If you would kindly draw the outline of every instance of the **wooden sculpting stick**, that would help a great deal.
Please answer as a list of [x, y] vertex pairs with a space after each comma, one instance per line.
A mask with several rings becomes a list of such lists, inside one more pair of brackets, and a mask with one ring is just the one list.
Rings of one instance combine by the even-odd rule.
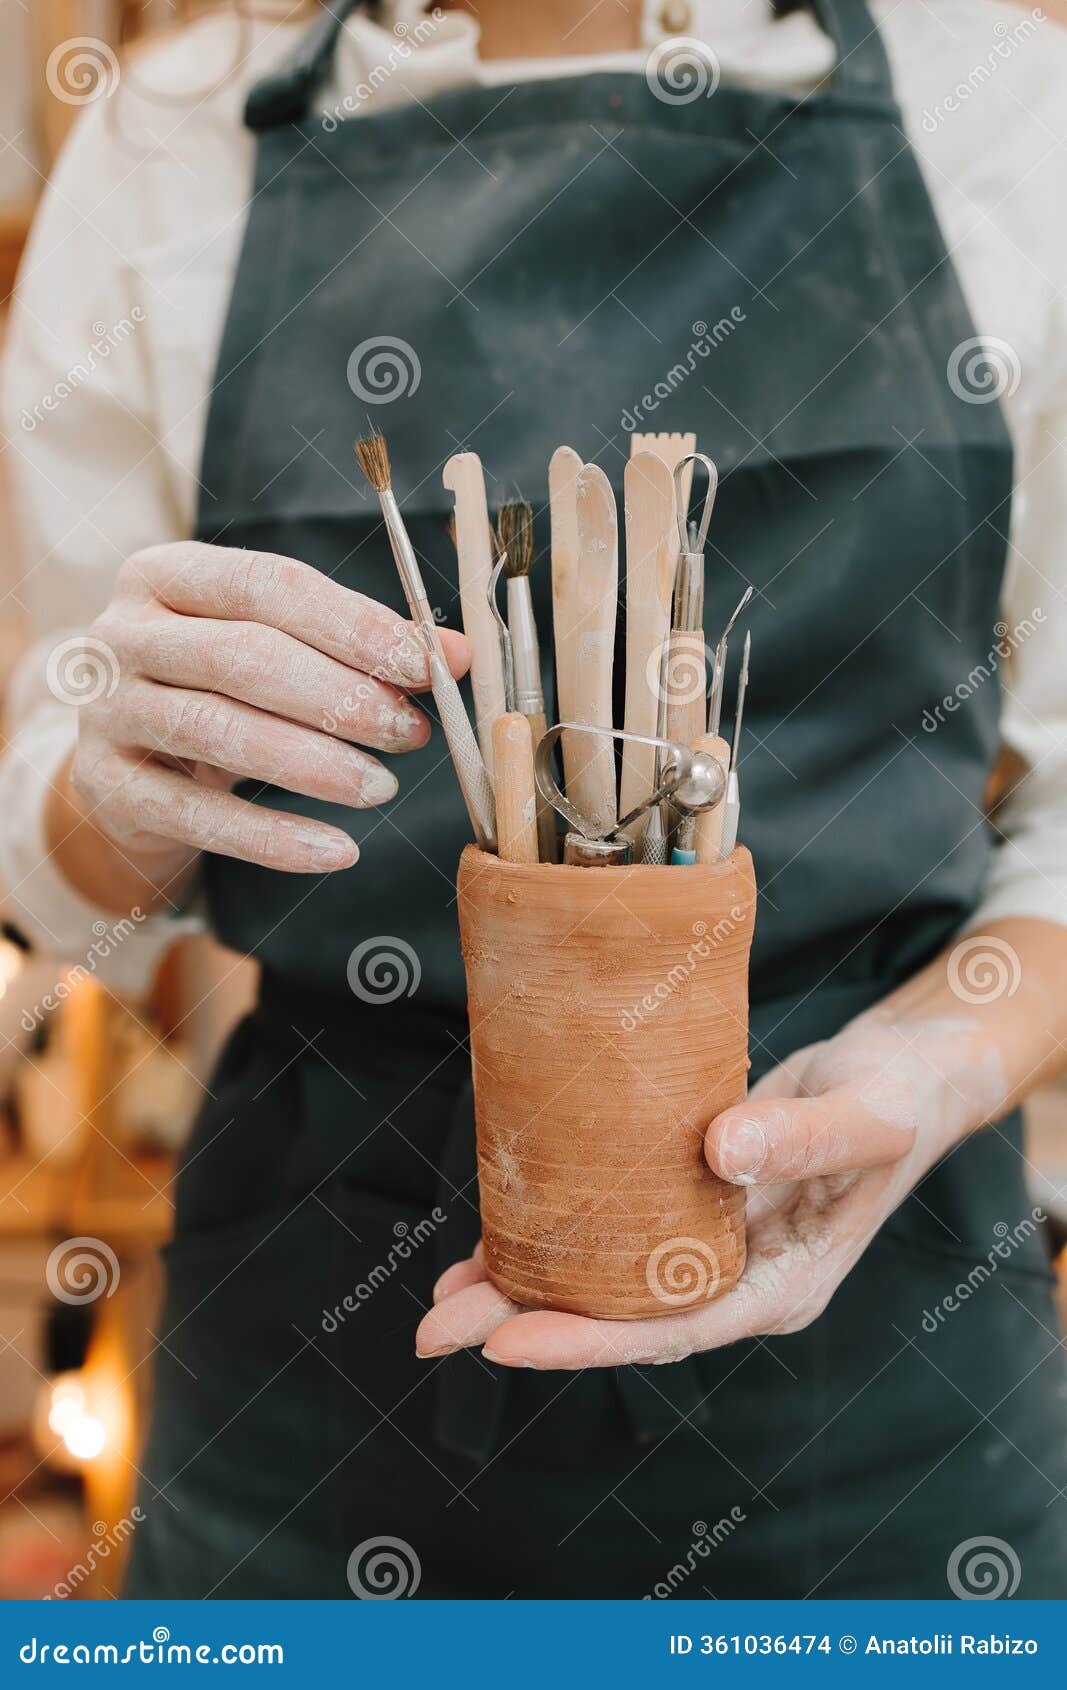
[[[655, 736], [657, 728], [660, 654], [669, 629], [677, 543], [672, 473], [662, 458], [648, 451], [632, 456], [623, 475], [626, 546], [626, 658], [624, 727], [627, 732]], [[619, 809], [623, 816], [653, 789], [654, 748], [623, 741]], [[648, 822], [645, 815], [625, 830], [632, 839], [640, 839]]]
[[[697, 864], [715, 863], [720, 860], [725, 809], [725, 792], [724, 797], [713, 810], [699, 813], [696, 818], [695, 837], [694, 843]], [[729, 745], [720, 735], [702, 734], [693, 743], [692, 750], [706, 752], [720, 759], [728, 769], [731, 754]]]
[[[561, 446], [553, 454], [549, 467], [553, 616], [557, 693], [557, 714], [560, 721], [576, 721], [579, 618], [576, 608], [576, 589], [579, 551], [577, 501], [578, 482], [583, 466], [581, 458], [571, 447]], [[579, 766], [584, 756], [584, 746], [564, 743], [565, 785], [569, 780], [571, 771]], [[574, 736], [564, 736], [565, 743]]]
[[[564, 712], [560, 719], [607, 729], [612, 727], [612, 683], [618, 588], [618, 544], [616, 500], [608, 477], [598, 465], [584, 465], [576, 483], [578, 550], [577, 568], [564, 609], [564, 637], [570, 646], [574, 690], [573, 713]], [[563, 735], [567, 797], [601, 834], [614, 829], [617, 813], [614, 745], [607, 737]]]
[[[649, 452], [660, 459], [672, 474], [679, 460], [696, 451], [696, 436], [694, 432], [681, 433], [632, 433], [630, 451], [631, 458], [642, 452]], [[694, 466], [690, 464], [682, 476], [682, 492], [687, 505], [689, 500]]]
[[493, 725], [498, 852], [501, 860], [512, 863], [538, 864], [539, 859], [537, 820], [537, 794], [534, 777], [533, 744], [529, 719], [516, 711], [498, 717]]
[[463, 627], [473, 649], [470, 675], [479, 744], [490, 778], [493, 774], [492, 728], [494, 720], [506, 710], [503, 670], [498, 633], [486, 597], [493, 561], [493, 549], [482, 464], [477, 454], [468, 452], [455, 455], [446, 462], [442, 474], [444, 486], [454, 494], [457, 560]]

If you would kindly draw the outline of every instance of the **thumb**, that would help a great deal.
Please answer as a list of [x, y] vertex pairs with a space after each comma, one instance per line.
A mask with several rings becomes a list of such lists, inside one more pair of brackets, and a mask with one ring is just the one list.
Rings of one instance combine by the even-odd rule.
[[906, 1110], [895, 1116], [874, 1113], [857, 1090], [840, 1087], [813, 1098], [758, 1098], [754, 1096], [720, 1114], [708, 1127], [704, 1149], [710, 1168], [722, 1179], [741, 1185], [765, 1184], [822, 1177], [881, 1166], [896, 1161], [910, 1150], [914, 1139], [914, 1124]]

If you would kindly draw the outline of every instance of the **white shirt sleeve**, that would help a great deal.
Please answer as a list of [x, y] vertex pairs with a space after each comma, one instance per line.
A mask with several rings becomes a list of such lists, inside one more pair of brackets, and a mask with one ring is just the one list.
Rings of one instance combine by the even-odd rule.
[[121, 561], [140, 546], [183, 537], [178, 501], [158, 442], [146, 326], [153, 305], [146, 282], [127, 261], [129, 212], [120, 187], [132, 163], [101, 104], [84, 112], [46, 189], [24, 259], [6, 347], [3, 405], [8, 465], [23, 571], [17, 594], [27, 614], [33, 644], [16, 671], [8, 697], [8, 743], [0, 767], [0, 874], [7, 917], [37, 946], [66, 960], [93, 958], [101, 977], [122, 990], [144, 987], [163, 951], [189, 923], [158, 915], [140, 920], [102, 962], [100, 940], [118, 918], [81, 899], [50, 858], [43, 831], [49, 783], [76, 741], [78, 699], [113, 680], [106, 654], [82, 664], [75, 654], [76, 641], [107, 602]]

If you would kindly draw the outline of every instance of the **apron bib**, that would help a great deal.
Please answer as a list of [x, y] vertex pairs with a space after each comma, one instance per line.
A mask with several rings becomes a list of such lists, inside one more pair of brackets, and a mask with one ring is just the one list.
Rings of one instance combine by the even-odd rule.
[[[840, 61], [832, 85], [806, 99], [721, 87], [710, 97], [669, 104], [639, 76], [613, 73], [469, 90], [329, 128], [312, 108], [350, 3], [334, 0], [291, 62], [252, 93], [247, 119], [259, 136], [254, 195], [216, 378], [206, 440], [199, 537], [294, 555], [387, 604], [403, 602], [383, 528], [350, 451], [369, 411], [388, 435], [397, 489], [436, 609], [460, 620], [441, 464], [462, 447], [481, 453], [492, 499], [518, 484], [539, 514], [534, 585], [552, 711], [546, 465], [563, 441], [603, 466], [620, 492], [630, 430], [693, 429], [722, 472], [708, 558], [707, 631], [712, 640], [748, 581], [756, 661], [746, 713], [744, 830], [761, 885], [751, 985], [754, 1077], [801, 1045], [830, 1036], [937, 952], [977, 906], [989, 861], [981, 795], [996, 748], [999, 701], [992, 681], [929, 735], [922, 720], [995, 640], [1011, 488], [1011, 446], [998, 408], [957, 399], [945, 372], [973, 327], [895, 103], [883, 47], [863, 0], [818, 0]], [[947, 1557], [966, 1536], [1002, 1536], [1024, 1563], [1019, 1596], [1061, 1595], [1067, 1583], [1063, 1505], [1046, 1506], [1067, 1480], [1063, 1374], [1043, 1248], [1035, 1236], [955, 1318], [926, 1332], [923, 1317], [1028, 1210], [1016, 1122], [958, 1148], [886, 1226], [815, 1327], [668, 1368], [504, 1377], [475, 1354], [417, 1364], [412, 1333], [438, 1271], [478, 1237], [477, 1198], [454, 875], [470, 827], [438, 733], [426, 750], [397, 759], [399, 799], [367, 814], [250, 786], [246, 795], [344, 826], [362, 845], [355, 869], [315, 881], [212, 858], [205, 874], [215, 930], [264, 964], [263, 1004], [232, 1044], [187, 1158], [169, 1270], [145, 1520], [136, 1537], [131, 1594], [347, 1596], [347, 1556], [371, 1537], [403, 1538], [421, 1562], [420, 1596], [642, 1596], [731, 1508], [746, 1518], [673, 1592], [681, 1596], [945, 1595]], [[350, 953], [368, 939], [409, 958], [401, 991], [368, 1003], [348, 990]], [[386, 405], [366, 399], [365, 342], [398, 352], [398, 394]]]

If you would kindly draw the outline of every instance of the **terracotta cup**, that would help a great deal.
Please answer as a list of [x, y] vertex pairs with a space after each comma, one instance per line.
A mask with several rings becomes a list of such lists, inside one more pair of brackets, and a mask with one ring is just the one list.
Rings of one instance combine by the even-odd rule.
[[748, 961], [756, 905], [751, 855], [740, 846], [726, 862], [704, 866], [595, 868], [511, 865], [468, 846], [459, 865], [458, 900], [471, 1032], [485, 1267], [494, 1283], [521, 1304], [620, 1320], [682, 1310], [729, 1291], [745, 1265], [745, 1191], [713, 1178], [703, 1156], [703, 1132], [716, 1113], [745, 1095], [748, 1064]]

